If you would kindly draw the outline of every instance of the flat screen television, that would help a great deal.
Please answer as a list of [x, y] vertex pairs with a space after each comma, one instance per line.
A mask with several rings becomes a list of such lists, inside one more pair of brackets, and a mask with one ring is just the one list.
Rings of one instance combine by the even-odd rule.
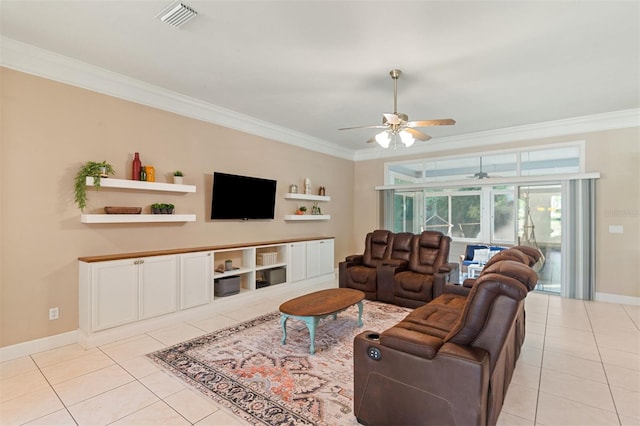
[[256, 219], [274, 219], [277, 181], [269, 179], [214, 172], [213, 179], [211, 219], [239, 219], [243, 220]]

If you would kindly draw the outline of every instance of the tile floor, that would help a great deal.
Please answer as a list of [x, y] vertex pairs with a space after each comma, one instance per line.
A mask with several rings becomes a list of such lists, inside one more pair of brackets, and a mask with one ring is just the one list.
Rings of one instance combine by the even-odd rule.
[[[277, 309], [281, 302], [298, 294], [290, 293], [262, 301], [242, 310], [226, 310], [208, 319], [180, 324], [88, 350], [72, 345], [0, 363], [0, 425], [238, 425], [243, 423], [148, 360], [144, 354]], [[563, 299], [557, 296], [531, 292], [526, 300], [527, 320], [526, 341], [515, 371], [499, 421], [500, 425], [640, 425], [640, 307]], [[328, 282], [324, 287], [336, 285]]]

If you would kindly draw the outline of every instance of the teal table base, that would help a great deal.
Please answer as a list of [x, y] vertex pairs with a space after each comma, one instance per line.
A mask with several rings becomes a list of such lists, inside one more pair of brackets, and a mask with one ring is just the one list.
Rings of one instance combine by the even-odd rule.
[[[315, 336], [317, 325], [320, 320], [328, 316], [332, 316], [335, 321], [338, 314], [346, 309], [330, 314], [322, 316], [298, 316], [281, 313], [280, 321], [283, 335], [281, 343], [283, 346], [286, 342], [286, 323], [289, 317], [300, 320], [304, 322], [309, 330], [310, 338], [310, 354], [315, 354]], [[358, 327], [362, 327], [363, 325], [362, 319], [363, 305], [362, 301], [357, 303], [359, 313], [358, 314]]]

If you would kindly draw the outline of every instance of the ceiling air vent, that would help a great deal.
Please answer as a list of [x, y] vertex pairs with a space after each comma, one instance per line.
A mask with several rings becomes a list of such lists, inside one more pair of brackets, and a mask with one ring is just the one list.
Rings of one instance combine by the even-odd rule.
[[162, 21], [177, 28], [181, 27], [183, 25], [192, 19], [197, 15], [196, 11], [190, 7], [180, 2], [174, 2], [159, 13], [156, 17]]

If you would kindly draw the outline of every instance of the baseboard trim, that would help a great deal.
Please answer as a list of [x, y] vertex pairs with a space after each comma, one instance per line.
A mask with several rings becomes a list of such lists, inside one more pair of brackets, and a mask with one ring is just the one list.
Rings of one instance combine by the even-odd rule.
[[[78, 344], [86, 349], [110, 343], [160, 328], [170, 326], [178, 322], [192, 321], [205, 318], [209, 315], [216, 313], [217, 309], [223, 306], [229, 307], [235, 305], [241, 308], [250, 302], [265, 296], [266, 292], [254, 291], [229, 297], [229, 299], [217, 299], [213, 303], [181, 311], [94, 333], [89, 334], [80, 329], [0, 348], [0, 362], [8, 361], [14, 359], [72, 344]], [[305, 290], [314, 291], [319, 284], [326, 283], [334, 283], [337, 287], [337, 269], [331, 273], [305, 280], [295, 284], [299, 290]], [[290, 287], [283, 285], [275, 285], [268, 288], [269, 297], [288, 291]]]
[[596, 301], [612, 303], [630, 305], [640, 306], [640, 297], [626, 296], [597, 292], [595, 294], [595, 299]]
[[78, 330], [74, 330], [68, 332], [24, 342], [9, 346], [0, 348], [0, 362], [2, 362], [30, 355], [36, 353], [76, 343], [78, 342]]

